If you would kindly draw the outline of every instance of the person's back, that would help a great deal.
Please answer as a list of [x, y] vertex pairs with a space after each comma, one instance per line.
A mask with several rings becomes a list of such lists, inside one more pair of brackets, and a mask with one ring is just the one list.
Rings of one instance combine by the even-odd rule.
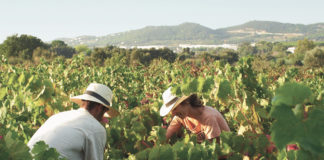
[[[33, 136], [29, 142], [28, 141], [28, 145], [31, 149], [35, 143], [42, 140], [51, 147], [55, 148], [62, 156], [72, 160], [75, 159], [93, 159], [94, 157], [98, 157], [98, 159], [103, 159], [103, 152], [106, 141], [106, 132], [103, 126], [84, 108], [81, 108], [77, 110], [68, 111], [59, 113], [49, 118], [39, 129]], [[93, 142], [97, 142], [94, 145]], [[95, 145], [97, 146], [90, 146]]]
[[[206, 139], [210, 139], [216, 137], [218, 137], [221, 133], [223, 131], [230, 131], [230, 129], [226, 121], [220, 112], [216, 109], [209, 106], [205, 106], [202, 115], [202, 119], [203, 129], [206, 133]], [[212, 128], [214, 129], [211, 129]]]
[[193, 133], [198, 134], [200, 135], [202, 139], [199, 139], [199, 142], [202, 142], [203, 139], [211, 139], [217, 137], [219, 137], [222, 131], [230, 131], [230, 129], [226, 121], [219, 111], [213, 108], [208, 106], [204, 106], [202, 110], [202, 112], [200, 121], [190, 117], [186, 117], [183, 119], [177, 116], [175, 116], [170, 124], [171, 127], [168, 129], [172, 132], [177, 132], [178, 129], [179, 131], [180, 124], [186, 128]]
[[171, 112], [173, 118], [167, 130], [166, 135], [167, 142], [171, 137], [171, 136], [179, 132], [182, 126], [189, 130], [192, 134], [193, 133], [197, 135], [197, 141], [201, 142], [204, 140], [211, 140], [215, 138], [219, 144], [219, 137], [222, 131], [231, 131], [226, 121], [220, 112], [216, 109], [208, 106], [204, 106], [202, 102], [195, 93], [188, 96], [182, 96], [180, 99], [171, 92], [171, 87], [169, 87], [162, 95], [163, 100], [163, 104], [160, 109], [160, 115], [165, 116]]
[[32, 149], [35, 144], [40, 141], [43, 141], [51, 147], [56, 149], [61, 155], [61, 156], [71, 160], [77, 159], [78, 160], [82, 159], [93, 160], [102, 160], [104, 156], [104, 150], [106, 142], [106, 129], [100, 124], [105, 114], [111, 117], [118, 115], [118, 112], [112, 108], [112, 97], [113, 93], [109, 87], [105, 85], [96, 83], [91, 83], [82, 95], [75, 96], [70, 98], [71, 101], [78, 104], [81, 107], [77, 110], [62, 112], [52, 116], [37, 130], [28, 143], [28, 147]]

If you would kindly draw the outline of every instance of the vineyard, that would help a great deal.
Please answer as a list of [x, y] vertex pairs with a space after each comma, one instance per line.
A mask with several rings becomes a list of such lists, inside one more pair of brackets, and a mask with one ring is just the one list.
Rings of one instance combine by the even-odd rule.
[[[109, 119], [107, 123], [103, 123], [107, 130], [107, 141], [104, 159], [155, 159], [174, 159], [181, 160], [216, 159], [220, 158], [237, 159], [324, 159], [324, 69], [306, 69], [282, 66], [275, 67], [270, 70], [256, 71], [253, 57], [242, 58], [234, 65], [227, 64], [220, 61], [199, 64], [174, 62], [170, 63], [164, 60], [155, 60], [149, 66], [137, 65], [131, 66], [119, 65], [91, 66], [84, 62], [84, 56], [79, 55], [65, 61], [57, 59], [51, 62], [42, 61], [39, 65], [27, 67], [16, 65], [10, 65], [4, 57], [0, 61], [0, 159], [60, 159], [59, 155], [53, 148], [49, 148], [45, 143], [40, 142], [30, 151], [26, 144], [39, 127], [52, 115], [59, 112], [78, 108], [78, 105], [71, 102], [68, 97], [82, 94], [85, 88], [92, 82], [105, 84], [111, 88], [114, 94], [113, 107], [120, 112], [119, 116]], [[185, 129], [183, 137], [173, 137], [168, 144], [165, 140], [166, 129], [172, 116], [160, 117], [159, 110], [162, 105], [162, 92], [170, 86], [174, 87], [173, 92], [179, 96], [197, 93], [206, 105], [217, 108], [224, 116], [232, 132], [223, 132], [220, 137], [220, 143], [206, 141], [202, 143], [197, 143], [195, 135], [188, 133]]]

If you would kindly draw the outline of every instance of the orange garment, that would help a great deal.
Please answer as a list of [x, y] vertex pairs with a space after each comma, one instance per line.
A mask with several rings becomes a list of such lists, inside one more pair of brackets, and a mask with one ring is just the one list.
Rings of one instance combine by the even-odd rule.
[[221, 131], [230, 131], [230, 130], [226, 121], [218, 110], [208, 106], [205, 106], [202, 113], [201, 117], [201, 121], [199, 121], [195, 119], [190, 117], [186, 117], [182, 119], [176, 116], [173, 118], [168, 129], [170, 131], [173, 133], [177, 132], [181, 127], [182, 126], [183, 126], [187, 129], [193, 133], [198, 135], [198, 141], [200, 136], [203, 139], [211, 139], [217, 137], [221, 134]]

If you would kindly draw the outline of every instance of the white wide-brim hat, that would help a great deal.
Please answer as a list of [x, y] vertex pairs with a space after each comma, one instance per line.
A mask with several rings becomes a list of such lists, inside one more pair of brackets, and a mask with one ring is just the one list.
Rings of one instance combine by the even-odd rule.
[[103, 105], [109, 109], [106, 113], [109, 114], [106, 116], [111, 117], [113, 117], [117, 115], [118, 115], [118, 111], [111, 107], [112, 105], [112, 98], [113, 94], [111, 90], [108, 86], [102, 84], [96, 83], [91, 83], [89, 85], [84, 93], [84, 94], [76, 96], [70, 98], [72, 102], [74, 102], [81, 106], [82, 102], [82, 100], [85, 100], [99, 103]]
[[165, 116], [171, 111], [175, 109], [178, 105], [189, 97], [190, 96], [184, 96], [180, 98], [179, 98], [171, 93], [171, 87], [170, 87], [165, 91], [164, 91], [162, 95], [163, 103], [162, 107], [160, 109], [160, 116]]

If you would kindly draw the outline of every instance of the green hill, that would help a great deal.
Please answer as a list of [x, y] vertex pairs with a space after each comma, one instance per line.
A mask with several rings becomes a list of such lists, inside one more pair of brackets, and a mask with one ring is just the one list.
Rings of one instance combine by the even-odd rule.
[[324, 41], [324, 23], [311, 24], [309, 25], [284, 23], [265, 21], [251, 21], [244, 24], [220, 29], [213, 29], [194, 23], [185, 23], [175, 26], [148, 26], [141, 29], [117, 33], [99, 37], [91, 36], [82, 36], [74, 38], [62, 38], [60, 39], [71, 45], [85, 44], [91, 46], [95, 46], [99, 47], [108, 45], [115, 45], [128, 47], [133, 46], [154, 45], [173, 46], [177, 46], [180, 44], [218, 44], [229, 43], [254, 42], [265, 40], [266, 41], [295, 41], [306, 37], [313, 40], [320, 41]]

